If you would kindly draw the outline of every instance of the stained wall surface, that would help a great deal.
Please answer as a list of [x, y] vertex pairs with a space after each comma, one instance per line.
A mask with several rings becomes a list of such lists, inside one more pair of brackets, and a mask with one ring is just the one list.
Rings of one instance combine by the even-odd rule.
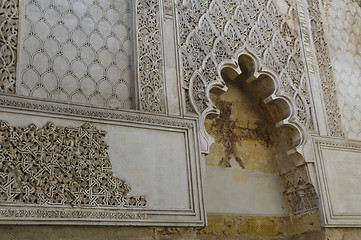
[[219, 96], [213, 93], [212, 98], [220, 112], [220, 115], [214, 119], [206, 121], [206, 128], [208, 132], [215, 140], [210, 149], [210, 153], [206, 157], [206, 170], [205, 193], [207, 211], [212, 214], [228, 214], [268, 216], [284, 216], [289, 212], [283, 196], [279, 177], [276, 156], [276, 151], [271, 135], [272, 119], [265, 109], [262, 108], [258, 101], [244, 91], [239, 84], [232, 80], [226, 81], [228, 91]]

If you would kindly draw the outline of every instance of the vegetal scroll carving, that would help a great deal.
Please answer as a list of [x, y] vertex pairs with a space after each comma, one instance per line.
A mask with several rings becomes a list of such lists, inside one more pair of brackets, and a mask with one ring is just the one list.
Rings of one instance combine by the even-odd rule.
[[140, 109], [146, 112], [159, 113], [165, 113], [164, 75], [163, 56], [161, 44], [161, 25], [160, 4], [159, 0], [139, 0], [136, 7], [137, 7], [138, 37], [138, 67], [140, 83], [139, 89], [140, 103]]
[[324, 26], [319, 6], [319, 1], [308, 0], [308, 9], [310, 17], [310, 21], [311, 25], [313, 42], [315, 46], [317, 59], [320, 71], [321, 84], [323, 93], [324, 100], [326, 107], [326, 112], [328, 119], [328, 123], [330, 131], [330, 135], [336, 137], [344, 137], [345, 135], [342, 129], [341, 120], [341, 115], [337, 100], [336, 86], [333, 72], [331, 63], [330, 54], [325, 37]]
[[16, 74], [17, 52], [18, 27], [19, 25], [19, 4], [18, 0], [2, 0], [0, 3], [0, 92], [11, 93], [16, 93]]

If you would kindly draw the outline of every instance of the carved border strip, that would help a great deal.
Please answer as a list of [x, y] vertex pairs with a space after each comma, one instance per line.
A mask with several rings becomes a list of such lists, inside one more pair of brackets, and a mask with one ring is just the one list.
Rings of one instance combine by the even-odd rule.
[[75, 106], [65, 103], [64, 104], [60, 103], [55, 104], [49, 101], [41, 101], [28, 98], [21, 97], [15, 96], [10, 96], [0, 95], [0, 106], [2, 107], [20, 110], [28, 110], [40, 112], [64, 115], [79, 116], [89, 118], [95, 118], [103, 120], [109, 120], [139, 122], [143, 123], [154, 124], [162, 126], [167, 126], [185, 128], [194, 128], [195, 124], [194, 121], [188, 121], [184, 119], [171, 118], [167, 117], [163, 117], [155, 115], [151, 116], [140, 112], [132, 111], [134, 112], [129, 111], [97, 108], [88, 106]]
[[162, 46], [162, 42], [161, 23], [162, 19], [161, 12], [161, 0], [138, 0], [136, 4], [136, 27], [138, 30], [136, 38], [137, 40], [138, 76], [139, 92], [140, 110], [145, 112], [156, 113], [166, 113], [165, 98], [164, 66]]
[[31, 210], [29, 209], [22, 209], [19, 207], [12, 209], [4, 209], [0, 206], [0, 218], [11, 218], [13, 217], [25, 219], [38, 218], [44, 218], [44, 220], [48, 221], [51, 219], [64, 219], [69, 218], [75, 219], [84, 218], [98, 220], [115, 219], [113, 220], [120, 219], [146, 219], [150, 217], [147, 214], [143, 213], [132, 212], [112, 211], [103, 212], [95, 211], [82, 211], [71, 209], [43, 209], [35, 208]]
[[16, 91], [16, 74], [17, 52], [18, 26], [19, 28], [19, 4], [18, 0], [2, 0], [0, 3], [0, 92], [15, 93]]
[[321, 83], [321, 87], [322, 89], [327, 118], [328, 118], [329, 136], [345, 138], [345, 135], [342, 128], [341, 121], [341, 115], [337, 99], [336, 87], [331, 63], [329, 50], [325, 38], [324, 26], [320, 8], [320, 1], [307, 0], [309, 16], [309, 20], [311, 25], [312, 37], [310, 40], [312, 40], [315, 47], [315, 52], [318, 64]]

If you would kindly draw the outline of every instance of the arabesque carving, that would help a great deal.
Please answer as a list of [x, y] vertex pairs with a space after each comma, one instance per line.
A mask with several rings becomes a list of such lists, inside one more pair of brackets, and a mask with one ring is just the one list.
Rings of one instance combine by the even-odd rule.
[[161, 42], [161, 27], [160, 0], [139, 0], [136, 7], [137, 17], [137, 24], [138, 33], [137, 31], [138, 51], [138, 70], [139, 86], [140, 110], [153, 113], [166, 113], [165, 103], [164, 68], [162, 47]]
[[344, 137], [345, 135], [342, 129], [341, 120], [341, 115], [337, 100], [336, 87], [331, 63], [330, 54], [327, 43], [325, 39], [324, 25], [323, 22], [319, 6], [319, 1], [307, 0], [312, 32], [312, 36], [313, 42], [315, 46], [316, 55], [320, 72], [321, 83], [326, 111], [328, 119], [329, 131], [330, 136], [339, 137]]
[[309, 82], [305, 64], [304, 64], [299, 34], [297, 29], [291, 21], [295, 19], [293, 13], [296, 6], [289, 4], [288, 14], [280, 14], [274, 0], [251, 0], [223, 1], [210, 0], [202, 1], [178, 1], [176, 4], [177, 15], [180, 38], [179, 46], [180, 50], [180, 58], [182, 66], [183, 86], [187, 103], [192, 103], [187, 108], [188, 112], [195, 112], [199, 114], [210, 112], [215, 109], [209, 99], [205, 90], [217, 85], [224, 86], [219, 73], [219, 67], [222, 61], [234, 59], [239, 51], [246, 50], [251, 52], [258, 57], [262, 67], [273, 72], [279, 78], [279, 94], [284, 95], [293, 100], [296, 106], [296, 119], [309, 129], [313, 129], [311, 110], [312, 106], [309, 90]]
[[17, 52], [18, 27], [19, 25], [19, 4], [18, 0], [2, 0], [0, 3], [0, 92], [11, 93], [16, 93], [16, 74]]
[[116, 209], [130, 207], [145, 207], [147, 202], [144, 196], [136, 197], [129, 197], [130, 188], [125, 181], [118, 178], [113, 175], [108, 153], [108, 146], [104, 140], [106, 132], [98, 130], [91, 124], [86, 123], [79, 127], [57, 127], [51, 122], [40, 128], [33, 124], [26, 127], [13, 127], [4, 121], [0, 121], [0, 204], [15, 205], [43, 206], [84, 207], [108, 207]]

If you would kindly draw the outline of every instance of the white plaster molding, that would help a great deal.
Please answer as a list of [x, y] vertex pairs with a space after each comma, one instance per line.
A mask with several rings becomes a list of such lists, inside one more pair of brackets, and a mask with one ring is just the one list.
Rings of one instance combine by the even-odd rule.
[[360, 187], [359, 170], [361, 167], [361, 143], [358, 141], [346, 141], [341, 139], [326, 137], [313, 137], [313, 141], [316, 157], [316, 170], [320, 193], [321, 213], [324, 227], [357, 227], [361, 225], [361, 220], [360, 201], [361, 203]]

